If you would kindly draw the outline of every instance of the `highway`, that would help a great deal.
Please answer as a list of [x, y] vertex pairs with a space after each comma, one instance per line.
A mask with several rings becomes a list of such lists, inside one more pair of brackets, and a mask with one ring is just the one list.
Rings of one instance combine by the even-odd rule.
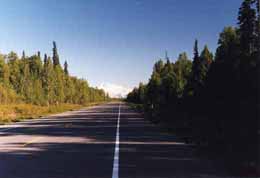
[[29, 120], [23, 122], [2, 126], [0, 128], [0, 178], [119, 178], [158, 178], [185, 177], [189, 178], [219, 176], [224, 174], [223, 170], [217, 167], [209, 160], [197, 158], [194, 154], [194, 149], [192, 145], [185, 144], [174, 136], [162, 131], [158, 126], [155, 126], [143, 119], [142, 115], [132, 110], [124, 103], [114, 102], [84, 109], [77, 111], [72, 111], [39, 119]]

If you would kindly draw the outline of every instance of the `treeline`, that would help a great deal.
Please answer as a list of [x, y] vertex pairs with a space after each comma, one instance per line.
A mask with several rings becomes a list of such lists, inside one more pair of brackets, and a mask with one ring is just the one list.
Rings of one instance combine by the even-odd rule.
[[10, 52], [8, 55], [0, 54], [0, 103], [3, 104], [22, 102], [39, 105], [56, 105], [62, 103], [81, 104], [83, 105], [92, 102], [103, 101], [109, 98], [107, 94], [102, 90], [90, 87], [86, 80], [77, 78], [69, 75], [68, 67], [68, 63], [65, 61], [64, 67], [61, 66], [55, 41], [53, 43], [53, 55], [51, 58], [45, 54], [43, 60], [42, 60], [40, 52], [32, 56], [26, 56], [24, 50], [21, 58], [14, 52]]
[[171, 126], [175, 133], [188, 138], [190, 142], [210, 148], [216, 152], [226, 153], [236, 159], [243, 159], [257, 162], [257, 132], [259, 124], [257, 117], [257, 113], [259, 110], [259, 103], [257, 103], [257, 91], [259, 88], [259, 76], [260, 42], [259, 1], [255, 0], [244, 0], [239, 10], [237, 27], [225, 27], [223, 31], [219, 34], [218, 46], [214, 56], [206, 46], [199, 53], [198, 41], [195, 40], [193, 61], [190, 61], [185, 53], [182, 53], [174, 63], [167, 58], [165, 62], [161, 60], [155, 63], [151, 77], [146, 85], [141, 83], [139, 87], [134, 89], [127, 97], [127, 101], [142, 104], [144, 108], [145, 116], [151, 119], [155, 122], [166, 123]]

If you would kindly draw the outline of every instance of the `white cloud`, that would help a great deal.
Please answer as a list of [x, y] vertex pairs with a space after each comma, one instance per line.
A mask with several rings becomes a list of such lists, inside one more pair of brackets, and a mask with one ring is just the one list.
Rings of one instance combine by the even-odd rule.
[[110, 83], [103, 83], [97, 87], [101, 89], [102, 89], [109, 94], [110, 97], [117, 98], [126, 97], [126, 95], [133, 89], [124, 86]]

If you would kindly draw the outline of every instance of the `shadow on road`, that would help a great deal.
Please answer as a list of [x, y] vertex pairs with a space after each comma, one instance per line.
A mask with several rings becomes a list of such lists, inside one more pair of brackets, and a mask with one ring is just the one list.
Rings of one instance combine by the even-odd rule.
[[[114, 103], [92, 108], [87, 110], [76, 111], [66, 115], [62, 115], [35, 121], [29, 121], [16, 128], [0, 132], [0, 177], [9, 178], [76, 178], [100, 178], [111, 177], [112, 171], [117, 120], [118, 116], [118, 104]], [[192, 145], [187, 145], [177, 138], [167, 133], [162, 132], [159, 128], [152, 125], [143, 119], [141, 115], [123, 105], [121, 108], [120, 131], [120, 139], [119, 176], [125, 178], [139, 178], [165, 177], [165, 178], [177, 176], [184, 177], [200, 177], [210, 175], [224, 175], [222, 168], [215, 166], [210, 160], [201, 160], [193, 155], [194, 149]]]

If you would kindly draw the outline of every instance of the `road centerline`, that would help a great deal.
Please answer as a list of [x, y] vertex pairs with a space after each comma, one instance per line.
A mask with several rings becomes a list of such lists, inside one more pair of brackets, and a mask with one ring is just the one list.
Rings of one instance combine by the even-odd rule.
[[116, 135], [115, 150], [114, 154], [113, 169], [112, 178], [118, 178], [119, 176], [119, 153], [120, 137], [120, 114], [121, 104], [119, 104], [118, 114], [117, 125]]

